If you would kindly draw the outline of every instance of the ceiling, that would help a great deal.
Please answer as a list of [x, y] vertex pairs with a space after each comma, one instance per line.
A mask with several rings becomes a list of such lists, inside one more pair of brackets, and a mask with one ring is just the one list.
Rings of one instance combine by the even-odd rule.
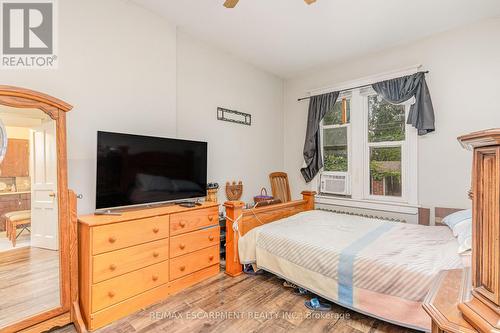
[[301, 0], [240, 0], [237, 8], [229, 9], [223, 7], [224, 0], [132, 0], [140, 5], [164, 16], [180, 30], [221, 48], [260, 68], [285, 78], [291, 77], [299, 73], [326, 63], [339, 62], [354, 57], [413, 41], [427, 36], [486, 18], [500, 16], [500, 0], [320, 0], [309, 6]]
[[26, 127], [30, 128], [35, 126], [39, 126], [43, 121], [49, 119], [49, 116], [42, 111], [38, 109], [23, 109], [0, 105], [0, 120], [5, 126], [20, 127]]

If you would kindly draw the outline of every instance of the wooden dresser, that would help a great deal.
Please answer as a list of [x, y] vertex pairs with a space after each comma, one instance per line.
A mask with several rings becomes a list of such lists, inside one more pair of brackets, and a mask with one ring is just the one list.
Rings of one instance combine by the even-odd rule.
[[220, 235], [218, 220], [218, 205], [214, 203], [206, 203], [195, 208], [183, 208], [179, 206], [169, 206], [128, 211], [119, 216], [103, 216], [91, 215], [79, 217], [79, 236], [80, 302], [81, 310], [88, 330], [94, 330], [136, 311], [158, 302], [179, 291], [219, 273], [219, 257]]
[[450, 332], [449, 333], [479, 332], [500, 333], [500, 129], [491, 129], [462, 136], [458, 138], [463, 147], [473, 151], [472, 188], [470, 195], [473, 203], [472, 244], [472, 267], [461, 272], [451, 271], [442, 273], [424, 303], [424, 307], [431, 317], [433, 322], [432, 333]]

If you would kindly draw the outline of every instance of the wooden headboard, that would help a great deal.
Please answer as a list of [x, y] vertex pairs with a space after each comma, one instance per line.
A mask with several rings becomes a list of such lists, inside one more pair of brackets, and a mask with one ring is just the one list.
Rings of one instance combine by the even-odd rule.
[[[442, 220], [447, 216], [453, 213], [464, 209], [454, 208], [435, 207], [435, 225], [438, 226], [443, 225]], [[419, 208], [419, 224], [424, 225], [430, 225], [430, 214], [431, 210], [427, 208]]]
[[435, 210], [435, 224], [438, 225], [443, 225], [442, 220], [447, 216], [458, 211], [460, 211], [464, 209], [450, 208], [436, 207]]
[[[256, 227], [288, 217], [304, 211], [314, 210], [314, 198], [317, 192], [305, 191], [302, 193], [303, 199], [289, 202], [250, 209], [244, 209], [245, 204], [240, 201], [230, 201], [225, 203], [226, 213], [226, 275], [235, 276], [242, 274], [242, 266], [239, 261], [238, 248], [238, 244], [239, 234], [244, 235]], [[233, 222], [237, 222], [239, 233], [233, 230]]]

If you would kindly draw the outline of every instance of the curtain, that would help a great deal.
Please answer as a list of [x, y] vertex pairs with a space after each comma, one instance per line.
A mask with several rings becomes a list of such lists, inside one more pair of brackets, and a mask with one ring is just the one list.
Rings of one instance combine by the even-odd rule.
[[411, 106], [407, 122], [417, 129], [420, 136], [435, 131], [435, 122], [433, 106], [429, 90], [425, 78], [423, 71], [415, 74], [376, 83], [372, 85], [373, 89], [384, 99], [389, 102], [394, 104], [398, 104], [406, 101], [415, 96], [416, 102]]
[[310, 100], [306, 136], [303, 153], [304, 159], [307, 167], [302, 168], [301, 172], [306, 182], [310, 182], [316, 175], [323, 166], [323, 159], [321, 155], [321, 145], [319, 129], [320, 123], [328, 111], [332, 109], [338, 98], [340, 92], [334, 92], [311, 97]]

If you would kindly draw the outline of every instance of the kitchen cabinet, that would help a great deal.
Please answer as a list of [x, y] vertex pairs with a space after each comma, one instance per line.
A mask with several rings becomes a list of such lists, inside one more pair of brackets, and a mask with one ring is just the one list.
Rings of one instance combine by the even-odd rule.
[[0, 165], [0, 177], [29, 177], [29, 140], [21, 139], [8, 139], [7, 151], [4, 159]]

